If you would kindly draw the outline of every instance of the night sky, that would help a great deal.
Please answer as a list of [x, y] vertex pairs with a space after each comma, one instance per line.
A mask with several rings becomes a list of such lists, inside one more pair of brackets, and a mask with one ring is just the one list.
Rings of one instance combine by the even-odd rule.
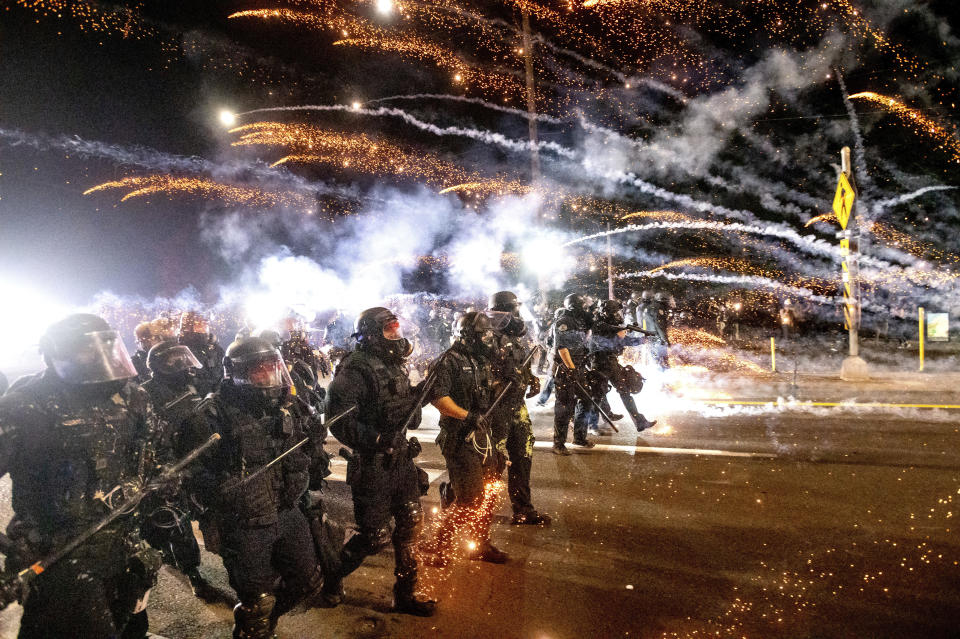
[[[401, 108], [424, 122], [498, 134], [523, 144], [528, 133], [525, 118], [477, 104], [427, 98], [370, 104], [376, 97], [448, 93], [524, 110], [521, 4], [437, 2], [390, 6], [386, 15], [372, 2], [175, 2], [84, 3], [23, 0], [3, 3], [0, 24], [0, 277], [73, 304], [85, 304], [103, 290], [122, 296], [171, 297], [192, 286], [204, 304], [223, 302], [223, 285], [275, 287], [263, 277], [264, 259], [301, 257], [346, 279], [350, 260], [373, 260], [360, 249], [344, 258], [343, 246], [361, 246], [366, 238], [389, 256], [389, 238], [374, 237], [358, 218], [378, 218], [381, 231], [397, 218], [430, 208], [417, 264], [403, 264], [402, 289], [452, 295], [477, 293], [456, 273], [469, 269], [478, 247], [457, 240], [494, 223], [497, 194], [436, 194], [466, 173], [529, 185], [528, 155], [464, 135], [436, 136], [392, 118], [337, 112], [267, 113], [241, 117], [238, 125], [264, 121], [307, 124], [329, 131], [397, 145], [410, 163], [446, 162], [437, 179], [351, 162], [351, 149], [326, 149], [323, 160], [266, 169], [298, 145], [230, 147], [239, 138], [218, 121], [219, 112], [303, 104]], [[571, 150], [572, 158], [542, 149], [543, 192], [566, 197], [547, 199], [520, 235], [494, 235], [504, 256], [502, 273], [489, 273], [498, 284], [538, 286], [536, 278], [511, 259], [542, 228], [557, 231], [555, 243], [626, 223], [624, 215], [637, 211], [670, 211], [716, 221], [744, 221], [728, 211], [747, 212], [752, 222], [774, 223], [833, 243], [836, 227], [803, 227], [807, 219], [830, 211], [840, 146], [856, 146], [855, 128], [834, 72], [840, 71], [850, 94], [869, 90], [895, 99], [934, 121], [946, 137], [936, 138], [873, 101], [851, 100], [864, 141], [860, 181], [865, 204], [958, 182], [960, 153], [956, 129], [958, 23], [951, 1], [699, 2], [605, 2], [586, 7], [559, 2], [528, 5], [537, 45], [534, 61], [540, 112], [563, 121], [540, 123], [540, 140]], [[655, 236], [616, 235], [618, 273], [628, 273], [703, 255], [741, 260], [699, 271], [759, 274], [803, 288], [814, 275], [834, 276], [834, 265], [777, 239], [669, 231]], [[905, 255], [881, 254], [899, 268], [952, 268], [958, 195], [939, 189], [884, 213], [884, 220], [923, 245]], [[241, 204], [216, 195], [155, 193], [119, 202], [129, 188], [82, 194], [102, 182], [149, 175], [199, 176], [238, 186], [297, 193], [296, 203]], [[70, 145], [82, 140], [124, 150], [203, 158], [215, 167], [205, 172], [119, 161], [112, 153], [82, 153]], [[586, 270], [589, 258], [561, 274], [571, 285], [601, 288], [603, 272]], [[239, 10], [283, 7], [299, 13], [297, 18], [228, 17]], [[609, 178], [624, 173], [708, 208]], [[345, 18], [359, 41], [340, 44]], [[247, 233], [238, 245], [222, 238], [239, 227]], [[692, 295], [682, 278], [662, 283]], [[586, 243], [580, 258], [603, 247]], [[808, 288], [820, 297], [832, 285]], [[898, 292], [918, 295], [911, 283]]]

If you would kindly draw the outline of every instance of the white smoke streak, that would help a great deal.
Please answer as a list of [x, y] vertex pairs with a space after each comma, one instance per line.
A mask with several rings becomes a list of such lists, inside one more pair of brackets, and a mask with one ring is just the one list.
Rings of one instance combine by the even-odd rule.
[[953, 190], [959, 187], [942, 185], [935, 185], [921, 188], [913, 192], [895, 197], [877, 201], [871, 207], [874, 214], [879, 214], [885, 209], [897, 206], [922, 196], [930, 192], [949, 190]]
[[[390, 96], [366, 101], [367, 104], [374, 104], [387, 101], [406, 100], [439, 100], [466, 103], [481, 106], [488, 109], [519, 116], [525, 118], [529, 116], [527, 111], [500, 105], [477, 98], [445, 94], [408, 94]], [[554, 124], [562, 124], [564, 120], [540, 113], [536, 113], [535, 118], [539, 121]]]
[[867, 170], [865, 146], [861, 131], [858, 117], [855, 109], [850, 99], [843, 76], [839, 68], [835, 70], [838, 82], [842, 91], [845, 108], [848, 114], [850, 121], [855, 144], [855, 155], [858, 166], [854, 173], [859, 178], [863, 189], [868, 190], [873, 186], [872, 181]]
[[624, 233], [671, 229], [710, 230], [726, 232], [740, 232], [783, 239], [810, 253], [822, 256], [838, 262], [840, 258], [839, 248], [811, 235], [803, 236], [792, 229], [771, 225], [765, 226], [751, 225], [733, 222], [696, 221], [666, 222], [661, 221], [640, 225], [633, 224], [623, 227], [593, 234], [568, 241], [563, 246], [569, 246], [595, 239]]
[[787, 285], [776, 280], [759, 276], [745, 275], [719, 275], [707, 274], [673, 273], [662, 271], [634, 271], [617, 275], [618, 279], [637, 278], [662, 278], [670, 280], [700, 281], [721, 284], [732, 284], [754, 288], [768, 288], [823, 304], [833, 304], [839, 298], [817, 295], [806, 289]]
[[358, 193], [349, 189], [308, 181], [284, 169], [271, 167], [264, 162], [234, 161], [219, 163], [195, 156], [185, 156], [167, 153], [146, 147], [117, 145], [99, 141], [82, 139], [76, 136], [50, 136], [0, 128], [0, 140], [14, 148], [25, 147], [41, 152], [55, 149], [80, 158], [100, 158], [122, 166], [126, 165], [155, 171], [206, 174], [216, 178], [266, 182], [312, 194], [328, 194], [353, 199]]
[[527, 141], [510, 139], [501, 134], [477, 129], [453, 126], [443, 127], [421, 120], [401, 109], [382, 107], [376, 109], [356, 108], [346, 105], [301, 105], [303, 106], [272, 107], [252, 110], [239, 114], [239, 116], [270, 112], [318, 111], [347, 112], [376, 117], [395, 117], [400, 119], [422, 131], [438, 136], [453, 136], [470, 138], [483, 143], [501, 147], [516, 152], [528, 152], [535, 149], [539, 151], [551, 151], [564, 158], [573, 159], [577, 156], [573, 150], [553, 142], [542, 141], [535, 143]]

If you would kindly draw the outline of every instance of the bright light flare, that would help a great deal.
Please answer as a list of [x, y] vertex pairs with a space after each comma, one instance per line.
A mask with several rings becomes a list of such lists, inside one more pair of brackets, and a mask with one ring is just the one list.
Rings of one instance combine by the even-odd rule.
[[392, 13], [394, 9], [394, 2], [391, 0], [376, 0], [376, 11], [382, 15], [388, 15]]
[[49, 325], [70, 313], [73, 309], [50, 298], [32, 288], [22, 284], [0, 279], [0, 297], [10, 302], [0, 314], [0, 332], [7, 336], [16, 336], [16, 339], [0, 340], [0, 369], [9, 374], [11, 383], [15, 373], [34, 372], [41, 367], [38, 351], [39, 339]]
[[237, 122], [237, 117], [235, 113], [231, 111], [226, 109], [221, 109], [218, 116], [221, 124], [225, 127], [231, 128], [235, 126]]

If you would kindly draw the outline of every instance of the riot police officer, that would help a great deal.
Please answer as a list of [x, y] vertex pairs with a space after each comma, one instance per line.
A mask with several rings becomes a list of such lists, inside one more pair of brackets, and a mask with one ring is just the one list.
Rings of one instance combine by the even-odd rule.
[[293, 367], [298, 361], [309, 367], [311, 373], [310, 377], [315, 381], [319, 378], [322, 366], [319, 356], [315, 353], [308, 340], [305, 332], [295, 327], [290, 329], [288, 338], [284, 340], [280, 346], [280, 351], [284, 360], [289, 366]]
[[[42, 374], [0, 399], [0, 475], [11, 473], [14, 517], [6, 529], [12, 545], [6, 552], [6, 572], [16, 572], [58, 549], [98, 521], [130, 496], [126, 491], [141, 486], [159, 474], [160, 445], [158, 424], [146, 392], [134, 383], [137, 373], [119, 335], [99, 316], [78, 313], [51, 325], [39, 345], [46, 367]], [[24, 595], [19, 637], [145, 637], [148, 625], [144, 607], [148, 591], [155, 583], [161, 556], [139, 538], [140, 519], [136, 512], [113, 522], [71, 553], [68, 561], [57, 562], [37, 576]]]
[[[623, 306], [618, 300], [605, 300], [600, 303], [594, 319], [590, 340], [590, 357], [591, 369], [616, 389], [638, 432], [656, 425], [638, 411], [633, 395], [642, 391], [643, 379], [633, 367], [621, 365], [619, 358], [626, 346], [635, 346], [642, 343], [642, 339], [634, 335], [628, 335], [624, 322]], [[603, 398], [597, 398], [598, 403]]]
[[298, 505], [308, 488], [318, 489], [328, 461], [321, 445], [312, 439], [263, 472], [256, 472], [311, 434], [305, 424], [309, 408], [290, 394], [293, 383], [278, 350], [262, 339], [253, 337], [230, 345], [224, 360], [224, 378], [217, 391], [205, 398], [199, 408], [210, 429], [223, 437], [221, 446], [204, 460], [204, 473], [194, 480], [198, 500], [210, 511], [200, 522], [205, 537], [219, 538], [219, 549], [231, 583], [240, 601], [234, 609], [234, 637], [241, 639], [270, 638], [280, 616], [320, 588], [322, 580], [310, 527]]
[[508, 316], [498, 331], [499, 344], [494, 359], [494, 376], [501, 386], [512, 384], [497, 409], [494, 420], [494, 433], [498, 435], [501, 429], [505, 432], [502, 438], [498, 437], [498, 446], [503, 446], [511, 462], [508, 468], [508, 491], [513, 512], [512, 524], [549, 525], [551, 520], [548, 515], [537, 512], [532, 503], [530, 481], [534, 440], [533, 428], [526, 406], [525, 399], [540, 394], [540, 381], [531, 371], [531, 361], [527, 360], [530, 352], [526, 345], [527, 329], [519, 314], [520, 302], [515, 294], [509, 291], [501, 291], [490, 296], [487, 309]]
[[667, 332], [667, 308], [668, 296], [662, 292], [658, 292], [650, 303], [644, 307], [642, 326], [647, 330], [651, 331], [655, 334], [651, 338], [651, 350], [658, 367], [662, 370], [668, 367], [668, 351], [670, 344]]
[[[585, 298], [578, 294], [568, 294], [564, 300], [564, 306], [558, 311], [553, 328], [553, 352], [555, 388], [556, 396], [554, 411], [554, 440], [553, 453], [560, 455], [570, 455], [569, 450], [565, 446], [569, 424], [576, 412], [580, 395], [586, 384], [587, 342], [587, 334], [590, 329], [591, 321]], [[573, 443], [584, 448], [591, 448], [595, 445], [587, 439], [587, 420], [575, 420]]]
[[135, 327], [134, 334], [138, 347], [138, 349], [131, 358], [138, 375], [138, 381], [143, 382], [149, 379], [151, 375], [147, 365], [147, 356], [150, 349], [164, 339], [156, 329], [155, 322], [146, 321], [140, 323]]
[[464, 313], [456, 322], [454, 343], [434, 365], [436, 376], [428, 398], [441, 414], [439, 425], [441, 430], [437, 442], [445, 459], [455, 497], [451, 509], [446, 514], [438, 536], [438, 550], [442, 562], [450, 551], [455, 529], [454, 522], [464, 519], [476, 520], [471, 558], [494, 563], [505, 563], [509, 557], [490, 543], [489, 531], [493, 513], [482, 506], [486, 483], [496, 478], [498, 462], [489, 425], [485, 414], [493, 403], [494, 383], [490, 360], [496, 348], [496, 340], [489, 318], [482, 312], [471, 311]]
[[179, 331], [179, 343], [188, 346], [196, 358], [204, 366], [198, 372], [195, 382], [200, 394], [204, 395], [217, 389], [223, 375], [222, 363], [224, 355], [224, 351], [215, 338], [209, 331], [209, 324], [206, 318], [198, 312], [186, 311], [181, 315]]
[[[355, 570], [367, 556], [378, 552], [392, 540], [395, 559], [394, 611], [419, 616], [432, 616], [436, 602], [417, 595], [418, 567], [415, 551], [423, 520], [420, 473], [412, 460], [421, 450], [415, 438], [407, 441], [405, 429], [419, 427], [420, 407], [417, 394], [411, 386], [405, 361], [412, 350], [411, 343], [403, 336], [398, 318], [387, 308], [375, 307], [362, 311], [355, 325], [356, 349], [342, 360], [328, 390], [328, 419], [353, 407], [358, 408], [332, 425], [331, 429], [336, 438], [354, 451], [349, 461], [347, 473], [354, 503], [354, 511], [358, 532], [346, 543], [341, 554], [341, 579]], [[333, 604], [339, 601], [340, 579], [325, 582], [324, 591]], [[391, 518], [396, 523], [391, 536], [390, 529]]]
[[[165, 440], [178, 457], [183, 456], [203, 441], [199, 439], [205, 430], [202, 418], [195, 410], [201, 398], [194, 384], [195, 371], [202, 366], [187, 347], [169, 339], [150, 348], [146, 362], [152, 377], [141, 385], [147, 391], [163, 427]], [[146, 513], [143, 529], [144, 538], [153, 546], [163, 552], [165, 561], [176, 567], [187, 576], [195, 595], [207, 601], [215, 601], [221, 594], [203, 578], [199, 571], [201, 560], [200, 549], [194, 534], [190, 508], [185, 499], [157, 493], [148, 498], [142, 509]]]

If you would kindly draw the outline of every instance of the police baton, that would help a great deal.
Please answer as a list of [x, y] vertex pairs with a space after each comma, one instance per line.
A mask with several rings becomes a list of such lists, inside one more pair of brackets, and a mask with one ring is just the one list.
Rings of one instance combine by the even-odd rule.
[[[497, 406], [514, 384], [514, 380], [510, 380], [507, 384], [495, 399], [494, 401], [488, 409], [483, 415], [484, 423], [488, 420]], [[522, 363], [519, 368], [522, 371], [529, 363], [536, 352], [540, 349], [540, 345], [535, 345], [534, 347]], [[484, 429], [488, 439], [490, 434], [488, 429]], [[468, 435], [465, 441], [468, 441], [473, 434]]]
[[[305, 444], [312, 438], [307, 436], [292, 446], [275, 458], [241, 480], [234, 490], [241, 488], [279, 462], [287, 456]], [[335, 416], [328, 421], [324, 422], [324, 426], [328, 427], [343, 417], [355, 410], [358, 406], [354, 405]]]
[[449, 351], [445, 351], [436, 361], [433, 365], [433, 369], [424, 382], [419, 396], [416, 403], [404, 422], [402, 428], [398, 431], [403, 434], [408, 429], [409, 425], [417, 413], [422, 407], [428, 393], [438, 375], [440, 364], [445, 358]]
[[567, 369], [571, 375], [571, 379], [584, 397], [593, 405], [608, 424], [612, 427], [614, 431], [619, 433], [619, 430], [612, 420], [584, 386], [579, 383], [573, 376], [573, 369]]
[[0, 610], [22, 596], [24, 586], [53, 565], [68, 555], [79, 546], [119, 518], [134, 511], [138, 504], [148, 495], [165, 486], [209, 448], [220, 441], [221, 436], [215, 432], [201, 445], [195, 448], [178, 462], [161, 474], [161, 476], [130, 496], [129, 500], [103, 518], [55, 552], [29, 566], [12, 577], [0, 582]]

